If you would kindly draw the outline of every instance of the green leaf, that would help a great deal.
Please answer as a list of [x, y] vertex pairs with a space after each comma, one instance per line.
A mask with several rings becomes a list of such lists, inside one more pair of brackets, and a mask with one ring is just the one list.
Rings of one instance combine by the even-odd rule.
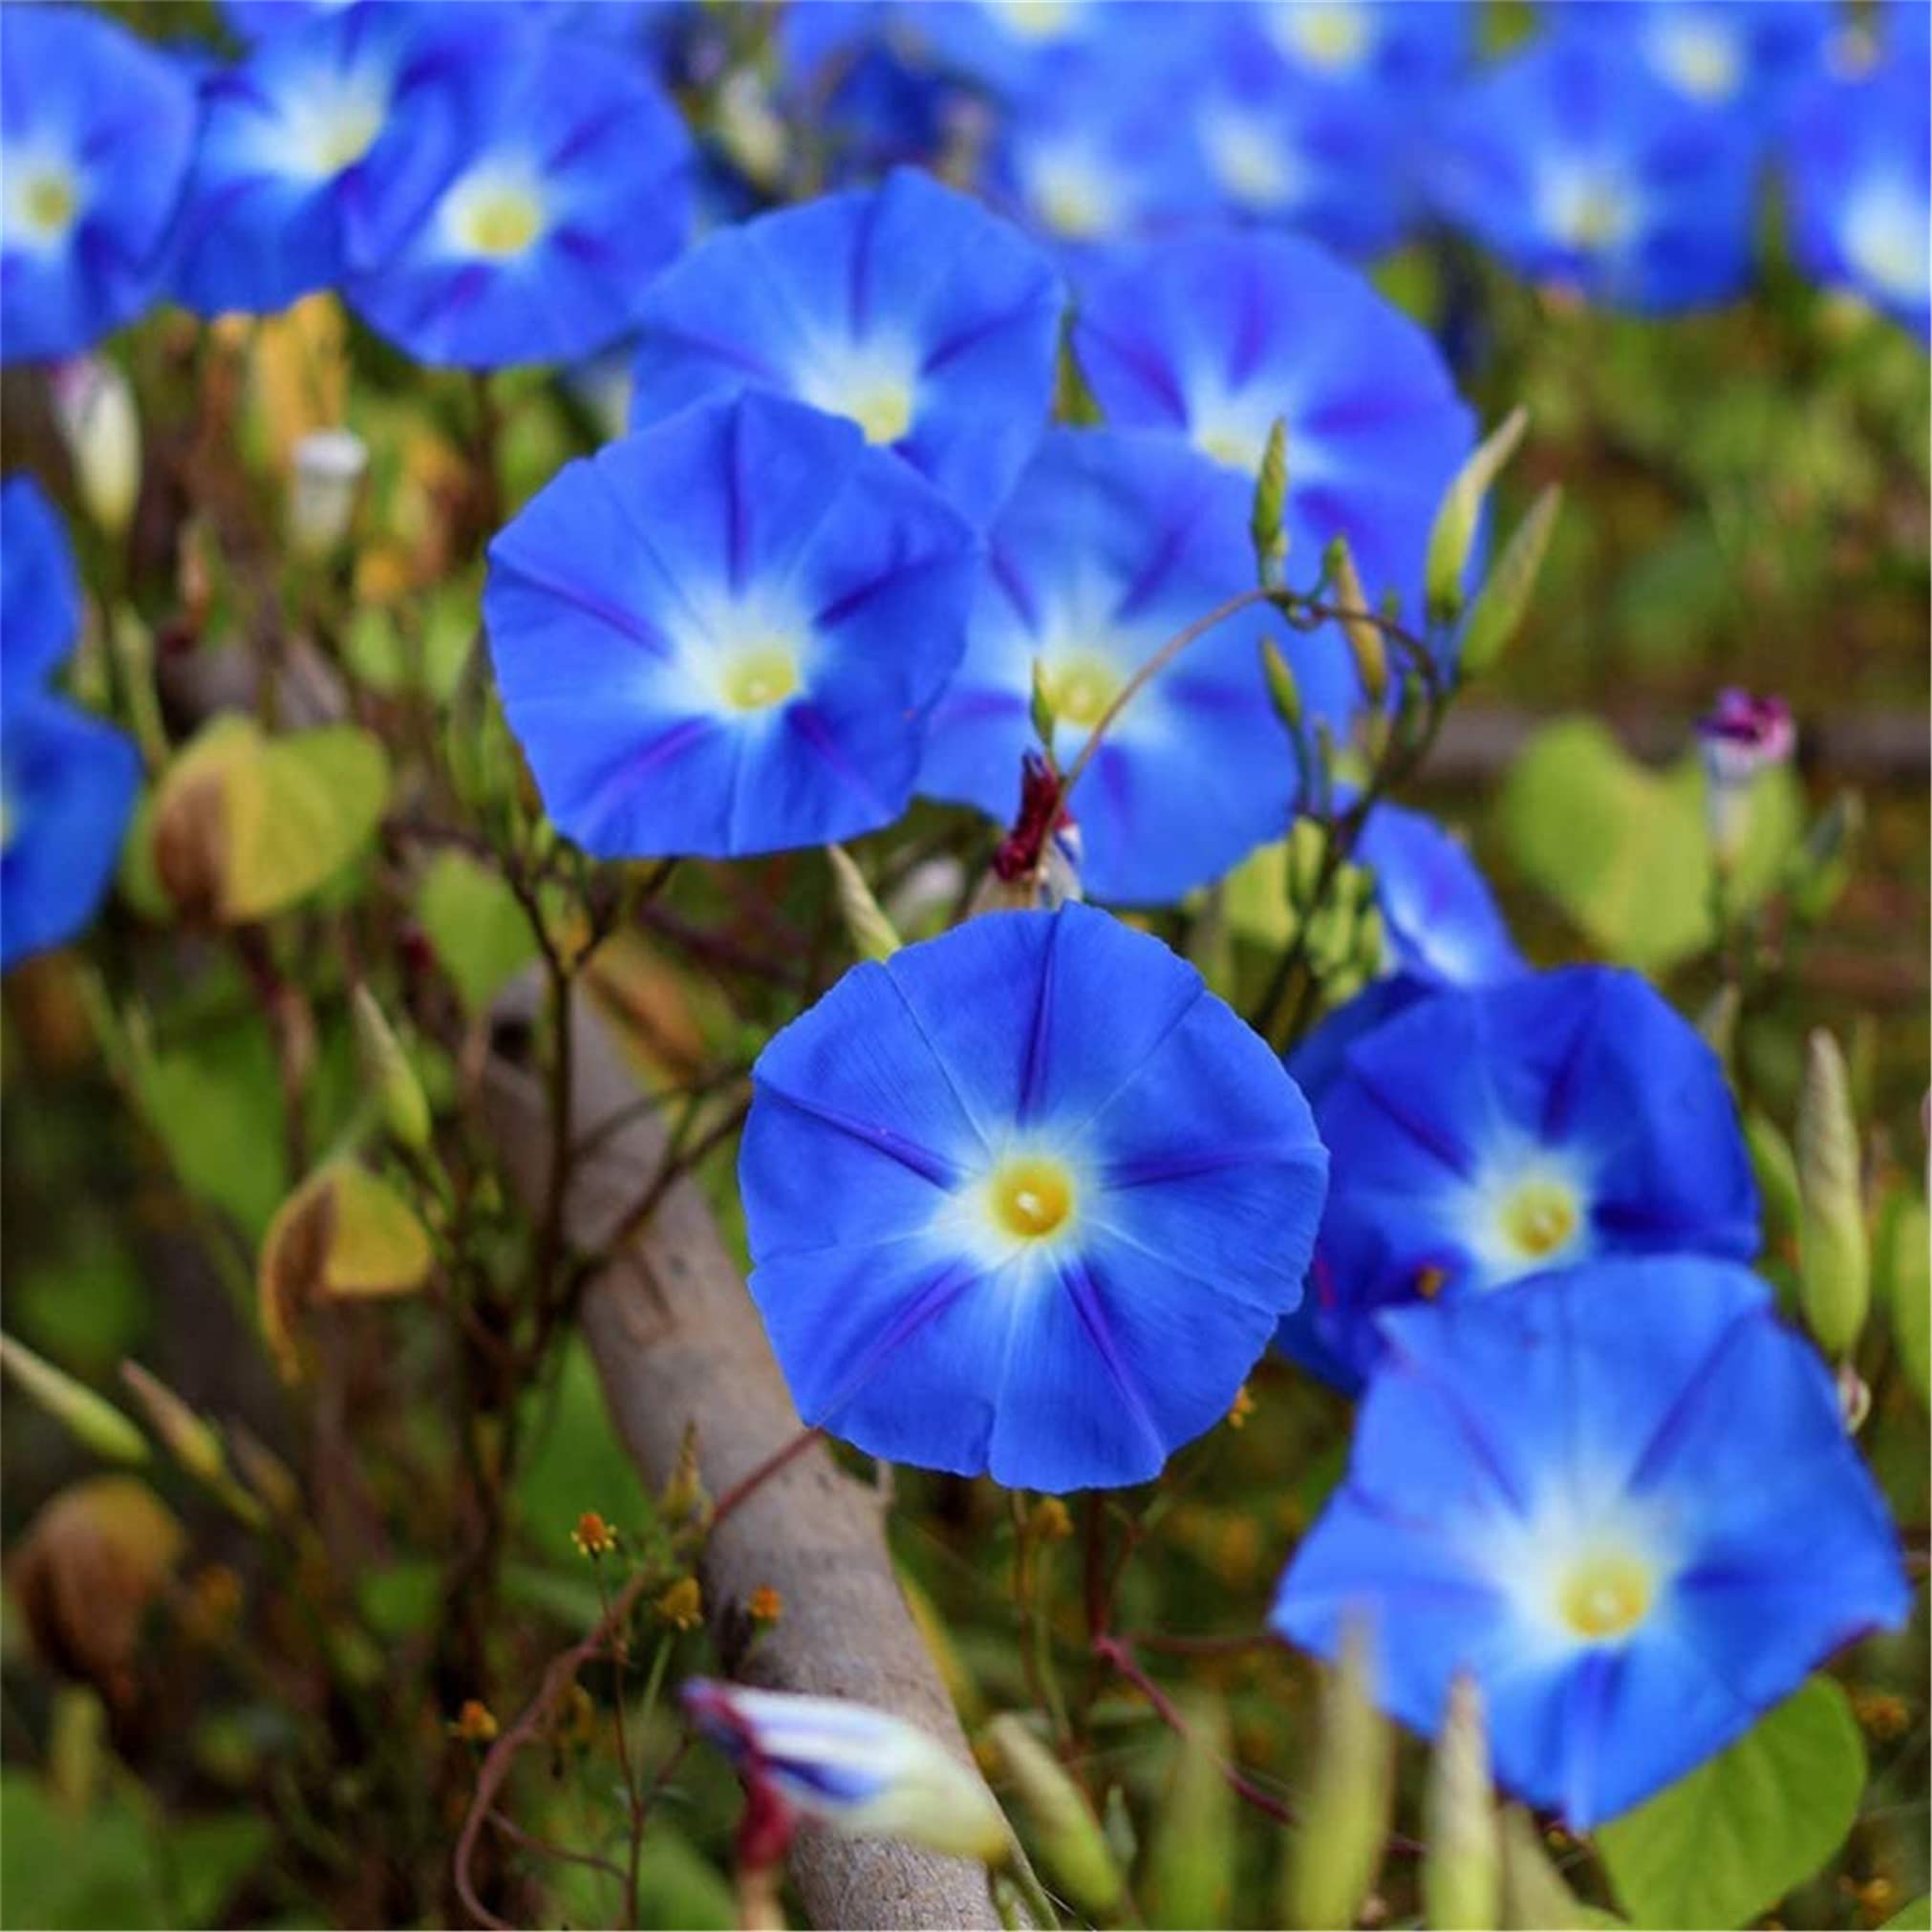
[[1602, 1827], [1595, 1840], [1614, 1887], [1635, 1924], [1647, 1927], [1735, 1927], [1759, 1915], [1820, 1869], [1844, 1841], [1854, 1824], [1866, 1775], [1865, 1749], [1847, 1697], [1835, 1681], [1815, 1676], [1737, 1742], [1637, 1809]]
[[35, 1778], [21, 1770], [0, 1771], [0, 1925], [11, 1927], [75, 1928], [109, 1926], [146, 1928], [167, 1925], [145, 1820], [126, 1803], [110, 1795], [83, 1814], [60, 1806]]
[[1906, 1904], [1897, 1913], [1882, 1923], [1878, 1932], [1932, 1932], [1932, 1895], [1921, 1895]]
[[426, 870], [418, 892], [416, 914], [467, 1012], [474, 1016], [483, 1013], [504, 985], [537, 955], [536, 941], [521, 905], [502, 877], [473, 856], [449, 849], [440, 854]]
[[[1511, 769], [1498, 806], [1500, 829], [1516, 863], [1606, 956], [1621, 963], [1659, 972], [1707, 950], [1715, 937], [1710, 903], [1712, 869], [1704, 808], [1705, 777], [1694, 750], [1661, 773], [1627, 758], [1609, 729], [1593, 719], [1578, 717], [1555, 720], [1531, 736]], [[1774, 888], [1801, 826], [1798, 781], [1781, 765], [1760, 774], [1751, 801], [1749, 831], [1728, 891], [1738, 911], [1757, 904]]]
[[280, 1088], [273, 1049], [263, 1024], [251, 1015], [247, 1021], [198, 1038], [193, 1046], [160, 1052], [138, 1062], [137, 1078], [144, 1120], [162, 1143], [178, 1179], [189, 1192], [231, 1214], [250, 1236], [260, 1235], [287, 1190]]

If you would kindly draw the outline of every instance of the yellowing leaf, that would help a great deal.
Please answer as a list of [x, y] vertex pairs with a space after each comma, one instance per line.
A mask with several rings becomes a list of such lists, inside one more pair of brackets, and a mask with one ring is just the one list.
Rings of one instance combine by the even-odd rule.
[[178, 757], [160, 782], [149, 826], [154, 869], [170, 898], [186, 914], [223, 924], [259, 920], [305, 897], [346, 865], [372, 833], [388, 800], [388, 757], [377, 739], [354, 726], [339, 725], [270, 740], [250, 718], [230, 714], [216, 719]]
[[268, 1230], [257, 1265], [258, 1311], [266, 1342], [286, 1379], [298, 1380], [303, 1368], [298, 1331], [307, 1309], [318, 1300], [399, 1296], [419, 1290], [429, 1276], [434, 1257], [429, 1238], [413, 1210], [389, 1185], [348, 1159], [332, 1162], [310, 1177], [278, 1210]]

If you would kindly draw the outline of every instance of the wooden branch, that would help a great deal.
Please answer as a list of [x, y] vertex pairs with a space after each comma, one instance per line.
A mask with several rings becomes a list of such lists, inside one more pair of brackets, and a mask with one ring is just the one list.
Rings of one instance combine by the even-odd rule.
[[[956, 1716], [894, 1577], [876, 1494], [843, 1472], [816, 1443], [762, 1483], [716, 1527], [700, 1571], [707, 1616], [728, 1671], [762, 1686], [856, 1699], [915, 1722], [971, 1763]], [[644, 1231], [588, 1284], [579, 1323], [595, 1361], [613, 1425], [650, 1488], [660, 1489], [675, 1470], [687, 1424], [695, 1424], [702, 1481], [716, 1499], [794, 1440], [802, 1427], [745, 1287], [697, 1186], [675, 1183]], [[793, 1843], [791, 1873], [810, 1920], [819, 1927], [995, 1927], [998, 1922], [981, 1868], [900, 1844], [805, 1830]], [[564, 1219], [571, 1246], [593, 1254], [613, 1234], [662, 1157], [667, 1130], [655, 1115], [636, 1111], [636, 1089], [592, 1003], [580, 993], [573, 1032], [573, 1143], [590, 1150], [575, 1163]], [[546, 1088], [530, 1062], [540, 995], [533, 982], [519, 982], [498, 1004], [483, 1099], [491, 1134], [511, 1182], [535, 1209], [547, 1198], [549, 1139]], [[784, 1615], [751, 1645], [747, 1599], [762, 1585], [781, 1593]]]

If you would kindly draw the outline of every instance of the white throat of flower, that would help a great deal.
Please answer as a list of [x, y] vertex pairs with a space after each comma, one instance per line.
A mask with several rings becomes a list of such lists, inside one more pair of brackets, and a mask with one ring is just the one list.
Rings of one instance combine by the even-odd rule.
[[474, 165], [444, 193], [439, 221], [447, 251], [457, 255], [505, 264], [523, 257], [541, 240], [550, 225], [551, 213], [536, 170], [523, 163], [489, 160]]
[[871, 444], [889, 446], [905, 437], [916, 417], [918, 401], [918, 360], [904, 344], [889, 340], [817, 344], [793, 377], [799, 399], [856, 422]]
[[1453, 1231], [1477, 1266], [1476, 1282], [1483, 1287], [1494, 1287], [1537, 1272], [1580, 1261], [1593, 1247], [1591, 1180], [1578, 1162], [1533, 1144], [1522, 1143], [1496, 1149], [1456, 1201], [1451, 1213]]

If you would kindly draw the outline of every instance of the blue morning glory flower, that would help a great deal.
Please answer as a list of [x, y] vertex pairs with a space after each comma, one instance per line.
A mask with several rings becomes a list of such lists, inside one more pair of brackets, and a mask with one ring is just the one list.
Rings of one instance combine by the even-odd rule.
[[1290, 1563], [1270, 1621], [1289, 1640], [1332, 1658], [1355, 1618], [1370, 1627], [1386, 1708], [1424, 1734], [1438, 1729], [1453, 1677], [1467, 1670], [1482, 1690], [1498, 1782], [1582, 1831], [1638, 1803], [1739, 1736], [1836, 1649], [1874, 1630], [1902, 1625], [1911, 1602], [1895, 1532], [1845, 1430], [1832, 1380], [1816, 1354], [1777, 1321], [1766, 1284], [1737, 1266], [1685, 1256], [1595, 1265], [1468, 1302], [1385, 1317], [1389, 1352], [1361, 1411], [1348, 1476]]
[[8, 6], [0, 10], [0, 361], [44, 359], [74, 354], [133, 318], [153, 299], [165, 265], [165, 249], [196, 133], [195, 91], [182, 68], [100, 14], [64, 7]]
[[[1356, 1041], [1441, 986], [1489, 986], [1525, 975], [1531, 970], [1514, 945], [1489, 886], [1463, 843], [1424, 814], [1383, 803], [1371, 812], [1355, 846], [1354, 860], [1372, 869], [1375, 899], [1386, 943], [1385, 974], [1325, 1018], [1288, 1056], [1289, 1071], [1316, 1104]], [[1307, 1301], [1284, 1328], [1283, 1344], [1299, 1355], [1288, 1333], [1312, 1321], [1311, 1305]]]
[[[1757, 1254], [1760, 1205], [1733, 1104], [1716, 1059], [1697, 1034], [1638, 974], [1587, 966], [1433, 993], [1357, 1040], [1317, 1098], [1318, 1122], [1336, 1169], [1303, 1314], [1296, 1323], [1348, 1381], [1369, 1371], [1382, 1348], [1375, 1317], [1386, 1306], [1437, 1293], [1449, 1298], [1489, 1290], [1522, 1277], [1617, 1255], [1689, 1252], [1746, 1261]], [[1291, 1333], [1283, 1345], [1320, 1366]]]
[[1299, 1298], [1327, 1166], [1301, 1096], [1266, 1045], [1164, 944], [1082, 904], [1050, 912], [997, 912], [854, 970], [767, 1046], [758, 1062], [739, 1171], [755, 1267], [750, 1285], [802, 1416], [880, 1456], [1049, 1492], [1149, 1480], [1176, 1449], [1224, 1416], [1279, 1318]]
[[305, 293], [336, 285], [345, 268], [346, 228], [353, 209], [408, 133], [411, 90], [446, 78], [452, 52], [439, 53], [430, 33], [437, 12], [393, 0], [364, 0], [364, 4], [323, 11], [270, 34], [244, 64], [213, 76], [203, 89], [204, 121], [181, 225], [172, 287], [181, 300], [204, 313], [274, 311]]
[[420, 97], [354, 206], [350, 234], [349, 300], [373, 326], [424, 363], [479, 368], [578, 360], [609, 343], [633, 323], [650, 279], [682, 247], [690, 227], [692, 147], [680, 118], [641, 65], [607, 44], [514, 21], [467, 48], [462, 87]]
[[1455, 76], [1473, 54], [1477, 9], [1464, 0], [1260, 0], [1239, 11], [1257, 24], [1278, 56], [1299, 79], [1334, 87], [1379, 88], [1400, 101], [1414, 102], [1417, 97]]
[[1516, 977], [1528, 971], [1488, 884], [1465, 845], [1430, 817], [1385, 802], [1370, 811], [1355, 847], [1354, 861], [1373, 869], [1376, 905], [1381, 912], [1391, 972], [1426, 985], [1482, 986]]
[[0, 486], [0, 681], [10, 696], [38, 682], [64, 660], [81, 630], [81, 592], [72, 551], [60, 518], [32, 477], [17, 475]]
[[899, 170], [881, 186], [828, 196], [713, 234], [657, 281], [642, 308], [634, 374], [632, 424], [641, 428], [701, 398], [753, 388], [788, 396], [857, 421], [869, 441], [891, 447], [927, 477], [973, 521], [984, 524], [1005, 498], [1046, 427], [1053, 390], [1063, 291], [1053, 267], [1026, 238], [973, 202], [914, 170]]
[[[1170, 438], [1062, 428], [1050, 432], [992, 529], [964, 661], [934, 716], [919, 787], [927, 795], [976, 805], [1006, 824], [1019, 802], [1021, 758], [1035, 741], [1028, 716], [1037, 659], [1059, 719], [1054, 750], [1065, 769], [1125, 683], [1169, 638], [1255, 585], [1247, 526], [1251, 490], [1238, 477]], [[1271, 628], [1265, 609], [1252, 608], [1219, 624], [1137, 695], [1109, 728], [1071, 802], [1084, 839], [1084, 881], [1092, 896], [1123, 903], [1167, 903], [1212, 880], [1287, 826], [1297, 780], [1290, 741], [1267, 698], [1258, 642]], [[1317, 638], [1284, 638], [1312, 714], [1342, 715], [1355, 687], [1344, 652]]]
[[1652, 77], [1695, 106], [1710, 110], [1733, 109], [1762, 123], [1772, 116], [1793, 87], [1818, 72], [1837, 22], [1837, 10], [1826, 0], [1635, 0], [1621, 7], [1563, 7], [1554, 16], [1560, 32], [1598, 40], [1612, 57], [1627, 59], [1632, 53]]
[[1369, 595], [1399, 590], [1411, 612], [1418, 607], [1428, 534], [1440, 496], [1474, 442], [1474, 420], [1428, 335], [1357, 274], [1311, 244], [1288, 237], [1220, 230], [1156, 247], [1109, 250], [1095, 257], [1084, 284], [1072, 339], [1081, 367], [1110, 424], [1177, 435], [1246, 478], [1257, 470], [1275, 419], [1286, 420], [1291, 554], [1312, 560], [1335, 533], [1346, 535]]
[[[986, 173], [989, 196], [1040, 236], [1074, 254], [1095, 244], [1165, 231], [1213, 209], [1218, 196], [1188, 116], [1176, 111], [1176, 92], [1191, 93], [1198, 51], [1191, 16], [1213, 11], [1185, 7], [1176, 12], [1150, 1], [1128, 6], [1080, 54], [1058, 61], [1045, 80], [1000, 121]], [[949, 15], [952, 7], [929, 11]]]
[[1925, 85], [1925, 57], [1902, 57], [1862, 77], [1826, 82], [1811, 93], [1797, 111], [1788, 148], [1788, 181], [1793, 218], [1793, 249], [1806, 272], [1827, 286], [1850, 288], [1926, 339], [1932, 336], [1932, 114]]
[[112, 878], [140, 778], [139, 757], [127, 735], [54, 696], [10, 687], [0, 726], [0, 971], [74, 936], [88, 923]]
[[1142, 6], [1112, 4], [1112, 0], [950, 0], [948, 5], [900, 5], [893, 11], [908, 38], [936, 65], [1009, 99], [1032, 104], [1084, 61], [1133, 28]]
[[224, 20], [239, 37], [249, 42], [263, 41], [304, 27], [315, 19], [332, 16], [347, 11], [358, 0], [218, 0]]
[[1723, 302], [1738, 294], [1750, 281], [1758, 140], [1748, 119], [1687, 101], [1599, 40], [1562, 35], [1511, 58], [1443, 108], [1442, 152], [1430, 182], [1444, 210], [1531, 279], [1573, 288], [1594, 303], [1642, 312], [1664, 312]]
[[755, 392], [696, 407], [567, 466], [492, 543], [483, 611], [504, 706], [555, 824], [592, 854], [734, 856], [843, 839], [891, 823], [906, 808], [917, 765], [924, 718], [960, 657], [977, 552], [971, 530], [932, 486], [841, 419]]

